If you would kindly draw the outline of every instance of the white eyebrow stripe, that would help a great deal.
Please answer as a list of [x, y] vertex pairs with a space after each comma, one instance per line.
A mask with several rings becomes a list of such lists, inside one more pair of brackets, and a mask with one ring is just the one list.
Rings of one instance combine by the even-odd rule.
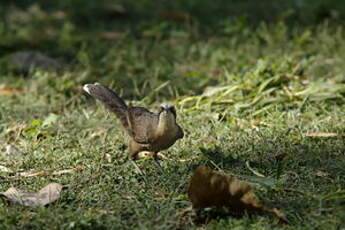
[[85, 84], [83, 87], [84, 92], [85, 90], [88, 94], [92, 94], [90, 92], [89, 86], [90, 88], [91, 84]]

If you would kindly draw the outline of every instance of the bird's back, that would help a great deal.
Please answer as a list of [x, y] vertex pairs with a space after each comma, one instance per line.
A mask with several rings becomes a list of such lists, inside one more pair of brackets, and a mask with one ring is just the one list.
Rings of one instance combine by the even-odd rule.
[[155, 133], [158, 124], [159, 118], [158, 114], [153, 113], [146, 109], [147, 108], [139, 107], [129, 107], [127, 113], [127, 117], [129, 125], [127, 130], [130, 136], [137, 142], [143, 144], [147, 144], [152, 143], [155, 138]]

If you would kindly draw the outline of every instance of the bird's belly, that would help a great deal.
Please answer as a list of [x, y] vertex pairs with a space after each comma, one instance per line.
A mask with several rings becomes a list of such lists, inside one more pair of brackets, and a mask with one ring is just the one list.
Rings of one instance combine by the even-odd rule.
[[173, 138], [170, 136], [162, 136], [158, 138], [157, 138], [153, 144], [152, 145], [152, 151], [156, 151], [156, 152], [167, 149], [168, 148], [171, 146], [176, 142], [176, 138], [174, 136]]

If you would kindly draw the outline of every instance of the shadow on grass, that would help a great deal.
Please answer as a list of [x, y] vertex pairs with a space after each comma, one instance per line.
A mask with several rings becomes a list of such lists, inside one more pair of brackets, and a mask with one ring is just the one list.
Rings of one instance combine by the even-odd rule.
[[[199, 226], [206, 225], [212, 221], [217, 221], [221, 220], [234, 219], [239, 220], [245, 217], [247, 217], [251, 218], [258, 215], [267, 217], [267, 218], [273, 214], [269, 214], [260, 212], [250, 212], [252, 213], [244, 212], [234, 212], [230, 210], [227, 208], [222, 208], [218, 209], [214, 208], [208, 208], [200, 211], [196, 211], [192, 217], [193, 223]], [[277, 224], [284, 224], [282, 221], [277, 218]]]
[[235, 167], [240, 165], [243, 164], [244, 164], [244, 162], [238, 159], [234, 158], [231, 154], [232, 153], [225, 152], [219, 147], [215, 146], [217, 147], [209, 148], [202, 148], [204, 147], [199, 148], [199, 149], [204, 156], [211, 161], [220, 167], [235, 166]]

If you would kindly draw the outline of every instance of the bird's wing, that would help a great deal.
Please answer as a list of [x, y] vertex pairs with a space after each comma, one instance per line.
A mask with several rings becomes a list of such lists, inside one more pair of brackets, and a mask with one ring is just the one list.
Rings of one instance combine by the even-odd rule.
[[177, 125], [178, 129], [177, 135], [177, 139], [183, 138], [184, 137], [184, 133], [182, 129], [179, 125]]
[[147, 108], [139, 107], [129, 107], [127, 114], [127, 120], [129, 125], [127, 129], [128, 132], [131, 137], [137, 142], [143, 144], [147, 144], [152, 143], [155, 139], [155, 132], [158, 124], [159, 118], [158, 114], [153, 113], [146, 109]]

